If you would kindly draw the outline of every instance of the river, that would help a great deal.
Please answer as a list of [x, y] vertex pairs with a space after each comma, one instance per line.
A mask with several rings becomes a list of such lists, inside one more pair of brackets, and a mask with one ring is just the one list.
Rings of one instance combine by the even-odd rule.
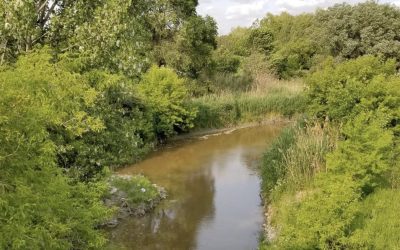
[[123, 221], [114, 229], [110, 233], [111, 246], [126, 249], [151, 250], [155, 249], [170, 250], [225, 250], [248, 250], [257, 249], [259, 238], [262, 231], [263, 213], [260, 197], [260, 181], [257, 168], [259, 161], [268, 145], [278, 134], [283, 125], [279, 124], [241, 129], [220, 134], [178, 141], [159, 151], [155, 152], [145, 160], [138, 164], [120, 170], [118, 174], [144, 174], [153, 182], [166, 188], [169, 195], [153, 212], [141, 218], [129, 218]]

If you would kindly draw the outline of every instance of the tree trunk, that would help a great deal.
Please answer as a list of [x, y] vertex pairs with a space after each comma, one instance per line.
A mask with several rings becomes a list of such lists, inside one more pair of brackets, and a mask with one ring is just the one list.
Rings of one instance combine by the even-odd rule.
[[2, 42], [0, 50], [1, 54], [0, 59], [0, 65], [3, 65], [5, 62], [5, 58], [7, 46], [7, 41], [6, 39]]

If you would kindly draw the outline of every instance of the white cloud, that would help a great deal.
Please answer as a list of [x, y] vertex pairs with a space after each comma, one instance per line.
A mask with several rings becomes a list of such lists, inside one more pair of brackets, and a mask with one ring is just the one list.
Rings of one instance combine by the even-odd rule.
[[230, 20], [235, 18], [239, 18], [244, 17], [255, 14], [255, 12], [262, 12], [266, 3], [266, 1], [257, 1], [253, 3], [250, 3], [236, 4], [227, 8], [225, 14], [227, 19]]

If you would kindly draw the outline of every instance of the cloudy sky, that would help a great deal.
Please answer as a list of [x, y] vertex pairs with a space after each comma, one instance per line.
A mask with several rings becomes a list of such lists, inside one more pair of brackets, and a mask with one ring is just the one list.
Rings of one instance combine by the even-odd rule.
[[[233, 27], [240, 26], [249, 26], [258, 18], [262, 18], [268, 12], [275, 14], [285, 11], [293, 14], [297, 14], [303, 12], [309, 12], [314, 10], [319, 7], [321, 8], [325, 8], [336, 3], [341, 3], [345, 1], [351, 3], [364, 2], [360, 0], [283, 0], [199, 0], [198, 13], [202, 15], [209, 15], [215, 18], [218, 24], [220, 34], [227, 34]], [[400, 6], [400, 0], [380, 0], [381, 3], [392, 3]]]

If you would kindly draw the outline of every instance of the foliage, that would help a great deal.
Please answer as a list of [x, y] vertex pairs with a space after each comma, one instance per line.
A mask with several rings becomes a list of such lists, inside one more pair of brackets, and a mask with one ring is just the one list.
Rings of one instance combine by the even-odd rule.
[[100, 199], [105, 190], [105, 186], [101, 183], [80, 183], [66, 177], [57, 165], [57, 146], [51, 139], [52, 128], [56, 128], [73, 137], [78, 137], [90, 132], [94, 133], [104, 129], [104, 125], [98, 118], [90, 116], [85, 109], [94, 105], [97, 92], [89, 86], [82, 84], [79, 75], [64, 71], [50, 63], [48, 54], [35, 53], [28, 57], [24, 57], [20, 59], [14, 68], [0, 72], [0, 89], [2, 94], [0, 98], [0, 138], [2, 142], [0, 146], [0, 181], [1, 185], [0, 212], [0, 247], [6, 249], [39, 249], [43, 248], [62, 249], [76, 249], [99, 248], [105, 243], [105, 238], [94, 228], [109, 216], [109, 211], [102, 206]]
[[127, 195], [127, 201], [131, 204], [136, 204], [145, 203], [155, 199], [155, 198], [159, 196], [159, 191], [148, 179], [141, 175], [137, 175], [130, 178], [122, 178], [118, 177], [112, 179], [111, 184], [113, 186]]
[[169, 43], [163, 49], [164, 59], [167, 66], [176, 69], [178, 74], [192, 78], [198, 78], [201, 73], [207, 71], [212, 63], [211, 60], [211, 56], [213, 51], [217, 45], [216, 41], [217, 29], [216, 23], [210, 16], [203, 17], [199, 16], [195, 16], [189, 18], [184, 24], [177, 34], [177, 35], [173, 43]]
[[305, 109], [305, 98], [301, 94], [295, 93], [288, 93], [284, 90], [277, 90], [276, 92], [266, 93], [259, 93], [253, 92], [233, 94], [226, 93], [224, 94], [214, 94], [194, 99], [190, 103], [199, 111], [194, 121], [195, 128], [217, 128], [233, 126], [237, 125], [240, 122], [249, 122], [263, 120], [267, 114], [287, 117], [291, 117]]
[[53, 136], [54, 140], [60, 145], [59, 151], [59, 164], [65, 168], [69, 168], [70, 175], [78, 177], [83, 180], [87, 180], [93, 178], [106, 167], [113, 167], [136, 162], [141, 159], [148, 151], [154, 147], [155, 141], [154, 127], [149, 107], [145, 106], [144, 101], [139, 99], [134, 89], [134, 83], [130, 80], [120, 75], [114, 75], [100, 71], [94, 71], [85, 73], [83, 77], [92, 88], [96, 89], [99, 93], [94, 106], [87, 110], [88, 113], [102, 120], [105, 128], [99, 132], [95, 133], [88, 133], [78, 138], [57, 134]]
[[146, 104], [153, 116], [153, 121], [155, 133], [159, 139], [164, 139], [172, 135], [177, 132], [186, 131], [193, 126], [193, 120], [196, 115], [196, 110], [185, 106], [185, 102], [187, 98], [187, 90], [182, 79], [177, 76], [171, 69], [165, 68], [158, 68], [154, 66], [143, 76], [142, 80], [137, 87], [138, 95], [145, 100]]
[[[300, 136], [295, 137], [295, 142], [287, 142], [289, 146], [280, 146], [284, 149], [278, 159], [278, 164], [272, 161], [275, 158], [269, 157], [262, 168], [267, 169], [276, 165], [282, 179], [279, 183], [276, 179], [270, 180], [263, 175], [264, 181], [271, 181], [274, 186], [267, 189], [273, 197], [272, 202], [273, 210], [277, 211], [272, 220], [280, 233], [276, 240], [268, 243], [271, 249], [356, 249], [395, 248], [400, 244], [396, 235], [399, 220], [385, 221], [393, 227], [380, 227], [386, 212], [391, 213], [388, 209], [393, 209], [397, 198], [384, 211], [375, 209], [379, 206], [377, 199], [387, 200], [387, 193], [397, 194], [399, 173], [398, 158], [400, 154], [398, 126], [399, 103], [400, 95], [398, 90], [400, 85], [399, 77], [395, 75], [395, 62], [391, 60], [385, 61], [372, 56], [366, 56], [347, 61], [336, 65], [330, 60], [308, 78], [311, 108], [310, 113], [317, 118], [316, 122], [321, 124], [325, 134], [329, 129], [328, 122], [321, 123], [321, 118], [329, 117], [333, 125], [339, 127], [340, 135], [333, 137], [333, 143], [338, 145], [322, 150], [312, 150], [310, 155], [301, 148], [308, 147], [323, 148], [317, 139], [310, 144]], [[301, 171], [315, 169], [314, 161], [303, 161], [304, 156], [308, 159], [319, 159], [322, 168], [310, 175]], [[371, 225], [381, 228], [381, 233], [389, 239], [386, 243], [381, 236], [372, 237], [374, 232]], [[300, 170], [300, 174], [290, 169]], [[286, 185], [291, 182], [295, 185]]]
[[[328, 118], [334, 120], [346, 119], [361, 111], [355, 106], [364, 106], [359, 104], [369, 102], [368, 99], [371, 98], [374, 103], [373, 108], [377, 108], [382, 102], [383, 106], [385, 102], [382, 95], [378, 90], [381, 86], [384, 92], [390, 96], [394, 95], [384, 90], [392, 87], [387, 87], [385, 82], [388, 76], [393, 75], [396, 71], [395, 61], [391, 60], [385, 61], [373, 56], [365, 56], [354, 60], [335, 65], [331, 60], [327, 61], [324, 65], [322, 69], [310, 75], [306, 81], [310, 88], [309, 95], [309, 99], [311, 103], [311, 112], [315, 114], [320, 118]], [[399, 83], [392, 83], [388, 86], [398, 84]]]
[[259, 23], [252, 31], [253, 34], [262, 34], [262, 41], [259, 37], [257, 42], [253, 42], [253, 46], [267, 54], [270, 62], [270, 67], [273, 72], [281, 78], [287, 78], [299, 76], [302, 76], [304, 71], [308, 70], [312, 67], [314, 54], [316, 54], [318, 46], [317, 48], [312, 42], [313, 20], [313, 16], [309, 14], [305, 14], [297, 16], [293, 16], [285, 12], [279, 15], [275, 15], [269, 14], [263, 19]]
[[294, 128], [285, 128], [280, 134], [278, 138], [274, 140], [272, 144], [265, 153], [263, 157], [261, 172], [262, 170], [262, 185], [263, 193], [268, 195], [273, 190], [280, 180], [282, 180], [286, 175], [284, 162], [285, 154], [290, 147], [295, 143], [295, 132]]
[[398, 208], [400, 204], [399, 190], [379, 190], [367, 198], [360, 204], [359, 209], [360, 213], [357, 218], [356, 228], [353, 235], [350, 238], [348, 242], [348, 248], [355, 249], [396, 249], [400, 247], [400, 241], [398, 231], [400, 225], [400, 221], [398, 219]]
[[325, 10], [320, 10], [315, 14], [316, 22], [316, 29], [318, 31], [320, 43], [326, 52], [333, 56], [337, 56], [343, 58], [356, 58], [366, 54], [378, 56], [383, 56], [386, 58], [395, 58], [398, 62], [400, 58], [399, 50], [400, 46], [400, 12], [399, 8], [388, 4], [380, 4], [375, 1], [366, 1], [368, 2], [358, 4], [354, 6], [347, 4], [339, 4]]

